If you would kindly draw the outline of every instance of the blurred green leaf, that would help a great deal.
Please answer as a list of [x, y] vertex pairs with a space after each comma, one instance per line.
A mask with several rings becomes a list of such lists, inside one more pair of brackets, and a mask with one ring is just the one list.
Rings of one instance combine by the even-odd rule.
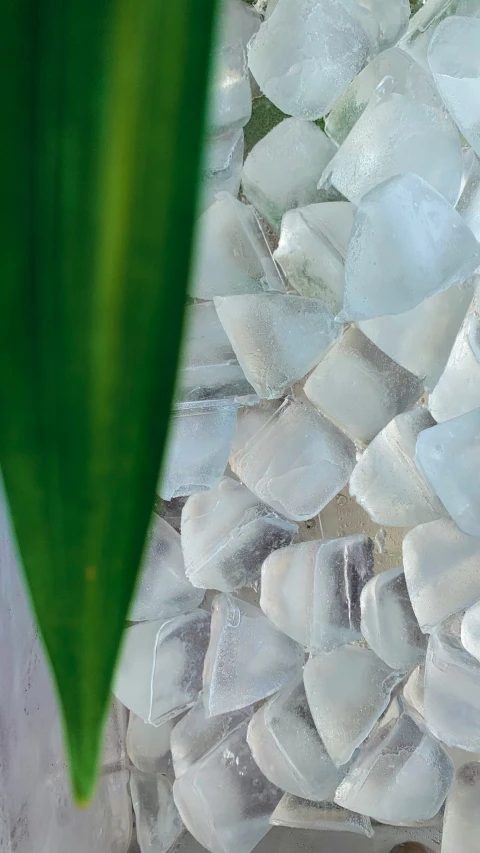
[[3, 121], [0, 155], [2, 186], [0, 325], [0, 461], [29, 588], [62, 701], [75, 795], [82, 802], [92, 794], [111, 677], [149, 520], [168, 423], [180, 338], [188, 272], [211, 33], [216, 0], [16, 0], [2, 5], [1, 46]]

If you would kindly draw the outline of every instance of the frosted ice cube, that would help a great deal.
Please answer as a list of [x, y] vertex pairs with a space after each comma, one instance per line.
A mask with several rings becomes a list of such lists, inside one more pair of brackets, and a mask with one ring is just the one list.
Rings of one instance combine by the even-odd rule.
[[386, 87], [377, 91], [322, 175], [319, 187], [324, 188], [330, 183], [347, 198], [356, 204], [373, 188], [395, 176], [412, 173], [420, 177], [452, 204], [457, 202], [463, 170], [463, 158], [460, 136], [450, 117], [443, 111], [406, 96], [392, 92]]
[[286, 792], [271, 817], [270, 823], [277, 826], [289, 826], [300, 829], [328, 831], [350, 832], [362, 835], [369, 838], [373, 836], [373, 832], [369, 818], [344, 809], [331, 802], [314, 802]]
[[476, 278], [472, 277], [462, 284], [453, 286], [425, 300], [408, 312], [361, 321], [358, 326], [366, 336], [392, 359], [417, 376], [424, 378], [425, 388], [431, 391], [438, 381], [446, 365], [456, 337], [473, 295]]
[[182, 513], [182, 545], [188, 578], [195, 587], [216, 589], [226, 592], [248, 586], [254, 586], [259, 581], [262, 562], [274, 550], [290, 544], [299, 529], [297, 525], [280, 517], [242, 484], [229, 478], [224, 478], [217, 487], [206, 493], [189, 498]]
[[362, 590], [361, 599], [361, 629], [364, 637], [374, 652], [393, 669], [410, 670], [424, 658], [427, 640], [421, 631], [412, 608], [408, 594], [403, 569], [391, 569], [371, 579]]
[[446, 802], [442, 838], [442, 853], [477, 853], [480, 828], [480, 762], [471, 762], [462, 766], [456, 773], [453, 785]]
[[338, 770], [332, 762], [318, 734], [309, 708], [301, 674], [269, 700], [255, 713], [248, 727], [247, 741], [255, 761], [267, 778], [281, 789], [303, 798], [318, 801], [333, 798], [335, 791], [345, 774], [345, 769]]
[[204, 658], [208, 646], [210, 630], [210, 615], [203, 610], [197, 610], [189, 614], [178, 616], [167, 621], [143, 622], [126, 629], [113, 689], [114, 693], [121, 702], [143, 720], [158, 726], [192, 706], [202, 685], [202, 673]]
[[336, 100], [348, 84], [364, 65], [371, 49], [371, 43], [357, 16], [360, 10], [339, 0], [322, 0], [322, 4], [314, 0], [279, 0], [273, 13], [264, 23], [250, 44], [248, 52], [249, 67], [263, 92], [283, 113], [309, 119], [317, 119], [329, 112]]
[[243, 190], [246, 197], [275, 230], [279, 230], [282, 217], [287, 210], [317, 202], [328, 200], [332, 192], [317, 189], [318, 178], [333, 156], [336, 150], [334, 145], [316, 124], [300, 119], [290, 118], [282, 121], [260, 140], [252, 149], [245, 161], [242, 177]]
[[420, 722], [425, 719], [424, 701], [425, 666], [423, 664], [415, 668], [403, 686], [402, 695], [402, 701], [408, 713]]
[[424, 699], [426, 724], [435, 737], [447, 744], [471, 751], [480, 751], [480, 663], [464, 649], [459, 640], [445, 630], [438, 629], [430, 635], [425, 667], [425, 690]]
[[227, 192], [219, 192], [213, 204], [203, 214], [197, 222], [197, 256], [192, 291], [195, 298], [207, 300], [217, 296], [237, 295], [248, 293], [260, 293], [270, 289], [283, 291], [283, 285], [260, 224], [252, 207], [241, 203]]
[[176, 411], [172, 415], [168, 442], [158, 489], [159, 496], [167, 500], [180, 496], [206, 491], [216, 485], [223, 476], [228, 460], [236, 425], [236, 406], [225, 402], [217, 405], [206, 403], [200, 406]]
[[480, 245], [455, 209], [438, 193], [417, 175], [407, 174], [394, 177], [369, 192], [363, 199], [356, 214], [345, 261], [345, 290], [344, 309], [340, 316], [344, 320], [363, 320], [388, 314], [401, 314], [414, 308], [427, 298], [465, 279], [474, 272], [480, 261]]
[[350, 202], [326, 202], [302, 207], [288, 211], [283, 215], [279, 244], [273, 255], [292, 287], [303, 296], [323, 299], [331, 311], [336, 315], [343, 304], [344, 282], [344, 260], [352, 227], [355, 208]]
[[392, 360], [372, 343], [360, 330], [351, 326], [331, 348], [308, 378], [303, 390], [311, 403], [322, 413], [343, 429], [352, 439], [366, 443], [372, 440], [393, 417], [411, 407], [419, 398], [424, 390], [422, 381]]
[[430, 42], [428, 52], [428, 61], [436, 84], [446, 106], [462, 133], [478, 154], [480, 154], [480, 71], [478, 60], [478, 46], [480, 42], [480, 21], [477, 17], [448, 17], [439, 24]]
[[344, 807], [379, 820], [391, 823], [420, 821], [434, 817], [442, 806], [452, 782], [454, 773], [452, 763], [438, 742], [418, 726], [410, 716], [403, 714], [396, 720], [392, 719], [380, 724], [360, 752], [348, 774], [337, 790], [335, 802]]
[[205, 847], [213, 853], [250, 853], [269, 830], [269, 819], [281, 797], [281, 792], [264, 777], [255, 763], [246, 742], [246, 722], [184, 773], [174, 784], [174, 798], [183, 821], [194, 837]]
[[205, 755], [221, 744], [230, 733], [234, 731], [246, 721], [250, 720], [252, 712], [249, 708], [235, 711], [213, 717], [206, 717], [203, 695], [199, 694], [195, 704], [175, 726], [172, 731], [170, 743], [175, 776], [178, 778]]
[[471, 149], [467, 149], [471, 158], [471, 167], [456, 208], [472, 231], [477, 240], [480, 240], [480, 160], [476, 157]]
[[136, 830], [140, 853], [168, 853], [183, 830], [183, 824], [173, 799], [172, 787], [169, 781], [163, 775], [143, 773], [136, 769], [132, 769], [130, 780], [130, 788], [136, 819]]
[[345, 764], [369, 734], [380, 716], [388, 706], [392, 690], [401, 680], [404, 674], [392, 670], [370, 650], [362, 647], [345, 645], [325, 654], [309, 658], [304, 668], [304, 682], [310, 709], [318, 731], [329, 754], [336, 766]]
[[134, 598], [129, 613], [129, 620], [134, 621], [149, 621], [172, 616], [193, 610], [202, 602], [203, 594], [197, 591], [186, 577], [180, 537], [173, 527], [157, 514], [153, 512], [151, 521], [139, 579], [136, 586]]
[[477, 475], [480, 458], [479, 430], [480, 426], [480, 408], [425, 430], [420, 434], [417, 440], [415, 460], [417, 466], [454, 520], [463, 532], [475, 536], [480, 536], [480, 482]]
[[430, 414], [424, 407], [418, 407], [396, 417], [380, 432], [364, 452], [354, 470], [350, 480], [350, 493], [366, 511], [372, 520], [382, 525], [395, 527], [412, 526], [434, 520], [445, 515], [445, 510], [439, 500], [430, 490], [424, 478], [414, 464], [415, 443], [419, 432], [435, 424]]
[[261, 397], [271, 398], [281, 396], [291, 385], [305, 376], [318, 362], [324, 353], [339, 336], [341, 329], [322, 300], [305, 298], [300, 296], [273, 293], [215, 298], [215, 307], [241, 366], [247, 378]]
[[480, 598], [480, 575], [478, 569], [480, 562], [480, 540], [462, 532], [452, 520], [447, 517], [419, 526], [408, 532], [403, 541], [403, 562], [406, 581], [412, 605], [423, 632], [430, 632], [448, 617], [472, 604]]
[[301, 543], [279, 550], [271, 554], [262, 567], [261, 606], [264, 612], [275, 625], [298, 642], [316, 651], [329, 651], [338, 646], [361, 638], [360, 627], [360, 595], [364, 586], [373, 574], [373, 542], [367, 537], [360, 534], [342, 538]]
[[478, 602], [466, 610], [461, 625], [461, 640], [464, 647], [472, 656], [480, 660], [480, 603]]
[[456, 339], [450, 354], [444, 371], [429, 398], [429, 408], [436, 420], [443, 421], [451, 419], [480, 407], [480, 324], [480, 304], [477, 292]]
[[204, 690], [203, 694], [207, 715], [212, 716], [233, 711], [247, 706], [274, 693], [301, 671], [304, 655], [302, 647], [276, 629], [259, 609], [231, 595], [222, 594], [215, 597], [212, 606], [212, 621], [210, 642], [205, 660], [203, 679]]
[[356, 451], [353, 444], [345, 435], [307, 403], [302, 400], [287, 399], [263, 426], [241, 446], [237, 446], [230, 459], [230, 464], [235, 474], [260, 498], [286, 517], [296, 521], [312, 519], [346, 484], [355, 464]]
[[206, 141], [204, 153], [204, 164], [200, 178], [199, 206], [201, 212], [209, 208], [215, 200], [217, 193], [224, 191], [230, 193], [233, 197], [237, 197], [240, 189], [244, 152], [244, 130], [229, 132], [219, 137], [211, 138]]
[[417, 60], [425, 69], [429, 70], [427, 56], [429, 44], [439, 22], [448, 15], [475, 16], [480, 16], [480, 8], [477, 0], [427, 0], [426, 4], [421, 6], [411, 19], [406, 34], [400, 39], [399, 47]]
[[145, 722], [131, 711], [129, 718], [126, 740], [127, 753], [132, 763], [139, 771], [150, 774], [167, 773], [171, 768], [170, 745], [170, 737], [174, 724], [174, 720], [169, 720], [158, 727]]

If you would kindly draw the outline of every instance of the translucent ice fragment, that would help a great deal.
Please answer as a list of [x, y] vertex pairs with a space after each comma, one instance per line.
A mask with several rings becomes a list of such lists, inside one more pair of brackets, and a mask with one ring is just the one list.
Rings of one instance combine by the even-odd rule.
[[463, 765], [456, 773], [454, 782], [446, 802], [442, 838], [442, 853], [477, 853], [480, 830], [480, 762], [474, 761]]
[[372, 440], [391, 419], [412, 406], [423, 393], [423, 384], [421, 380], [392, 360], [372, 343], [360, 330], [351, 326], [331, 348], [308, 378], [304, 388], [306, 396], [316, 408], [344, 430], [352, 439], [366, 443]]
[[471, 169], [469, 173], [456, 208], [472, 231], [477, 240], [480, 240], [480, 160], [476, 157], [471, 149], [468, 149], [472, 158]]
[[264, 704], [254, 715], [249, 725], [247, 739], [255, 761], [267, 778], [281, 789], [303, 798], [318, 801], [333, 798], [335, 791], [346, 772], [344, 768], [340, 770], [334, 765], [325, 748], [316, 729], [307, 701], [302, 676], [300, 675]]
[[215, 298], [215, 307], [241, 366], [247, 378], [261, 397], [270, 398], [279, 397], [294, 383], [306, 375], [318, 362], [324, 353], [339, 336], [341, 329], [322, 300], [305, 298], [300, 296], [273, 293]]
[[244, 152], [244, 134], [243, 129], [225, 134], [219, 137], [211, 138], [206, 141], [204, 155], [204, 164], [200, 179], [200, 210], [205, 211], [214, 201], [217, 193], [224, 191], [237, 198], [240, 189]]
[[290, 544], [299, 529], [297, 525], [282, 518], [259, 499], [242, 484], [229, 478], [224, 478], [217, 487], [203, 494], [189, 497], [182, 513], [182, 544], [187, 576], [195, 587], [216, 589], [226, 592], [248, 586], [253, 586], [259, 581], [262, 562], [274, 550]]
[[373, 575], [373, 542], [367, 537], [359, 534], [337, 539], [306, 542], [278, 550], [271, 554], [262, 567], [261, 607], [272, 622], [281, 630], [311, 650], [318, 651], [329, 651], [341, 645], [360, 639], [360, 595], [364, 586]]
[[182, 553], [180, 536], [172, 526], [154, 512], [151, 521], [139, 579], [135, 591], [133, 602], [130, 608], [129, 617], [130, 621], [149, 621], [172, 616], [193, 610], [201, 603], [203, 595], [195, 589], [185, 575], [185, 567]]
[[346, 763], [369, 734], [380, 716], [389, 704], [391, 692], [404, 675], [392, 670], [370, 650], [357, 646], [346, 645], [326, 654], [310, 657], [305, 666], [304, 675], [305, 688], [311, 712], [318, 731], [333, 762], [338, 766]]
[[187, 770], [174, 784], [174, 798], [183, 821], [194, 837], [212, 853], [250, 853], [269, 830], [269, 820], [281, 796], [281, 792], [264, 777], [255, 763], [246, 742], [247, 722], [226, 737], [220, 744]]
[[145, 722], [131, 711], [129, 718], [126, 741], [127, 753], [132, 763], [136, 768], [144, 773], [152, 774], [165, 773], [171, 769], [170, 747], [170, 737], [174, 724], [174, 720], [169, 720], [158, 727]]
[[265, 616], [260, 609], [231, 595], [223, 594], [215, 597], [212, 606], [212, 622], [210, 642], [205, 660], [203, 679], [205, 707], [209, 716], [230, 712], [247, 706], [276, 692], [300, 671], [304, 660], [303, 648], [277, 629]]
[[363, 589], [361, 597], [361, 609], [362, 613], [361, 626], [362, 634], [374, 652], [393, 669], [402, 670], [410, 670], [424, 658], [427, 640], [421, 631], [411, 605], [402, 569], [392, 569], [382, 573], [371, 579]]
[[376, 523], [387, 526], [414, 526], [446, 515], [444, 508], [436, 496], [430, 490], [424, 478], [414, 464], [414, 458], [416, 439], [420, 432], [433, 425], [434, 421], [428, 411], [423, 407], [418, 407], [396, 417], [380, 432], [364, 452], [354, 470], [350, 480], [350, 492]]
[[329, 199], [331, 192], [317, 189], [318, 178], [333, 156], [336, 150], [334, 145], [317, 125], [302, 119], [290, 118], [282, 121], [260, 140], [251, 151], [245, 161], [242, 178], [244, 195], [259, 212], [275, 229], [279, 230], [283, 214], [290, 209]]
[[135, 769], [131, 771], [130, 788], [136, 819], [136, 830], [140, 853], [168, 853], [183, 830], [183, 823], [173, 799], [172, 786], [166, 777], [158, 774], [147, 774]]
[[464, 281], [480, 263], [480, 246], [458, 212], [434, 189], [416, 174], [405, 174], [392, 178], [373, 189], [363, 198], [356, 214], [345, 261], [345, 290], [344, 309], [340, 316], [343, 320], [364, 320], [389, 314], [402, 314], [416, 307], [425, 299], [448, 288], [455, 283]]
[[429, 632], [456, 612], [464, 609], [480, 599], [480, 539], [464, 534], [450, 518], [444, 518], [419, 526], [408, 532], [403, 541], [403, 561], [406, 581], [411, 602], [422, 631]]
[[424, 702], [424, 693], [425, 667], [423, 663], [415, 668], [404, 685], [402, 691], [402, 700], [405, 707], [409, 714], [421, 721], [425, 719]]
[[480, 660], [480, 603], [478, 602], [467, 609], [462, 620], [461, 629], [461, 640], [464, 647], [468, 652], [478, 660]]
[[303, 521], [314, 517], [346, 484], [355, 464], [355, 446], [340, 430], [323, 417], [309, 404], [301, 400], [287, 399], [263, 426], [232, 454], [230, 464], [235, 474], [260, 498], [286, 517], [296, 521]]
[[358, 18], [353, 4], [348, 5], [340, 0], [322, 0], [322, 4], [314, 0], [279, 0], [273, 13], [263, 25], [249, 46], [249, 66], [263, 93], [284, 113], [310, 119], [318, 119], [329, 111], [344, 89], [366, 62], [371, 46], [369, 39]]
[[344, 282], [344, 261], [352, 227], [355, 208], [350, 202], [324, 202], [303, 207], [288, 211], [283, 215], [279, 245], [273, 255], [292, 287], [303, 296], [323, 299], [333, 313], [337, 314], [343, 304]]
[[158, 726], [192, 706], [201, 687], [204, 657], [208, 646], [210, 630], [210, 615], [202, 609], [164, 621], [140, 623], [127, 629], [114, 684], [114, 693], [121, 702], [143, 720]]

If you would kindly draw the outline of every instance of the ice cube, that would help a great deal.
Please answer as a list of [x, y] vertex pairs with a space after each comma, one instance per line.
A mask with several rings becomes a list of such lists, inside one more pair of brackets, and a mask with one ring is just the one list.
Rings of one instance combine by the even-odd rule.
[[480, 602], [477, 602], [467, 609], [462, 620], [461, 629], [461, 640], [464, 647], [473, 657], [480, 661]]
[[224, 191], [237, 198], [240, 189], [244, 152], [244, 130], [229, 132], [219, 137], [211, 138], [206, 141], [204, 155], [204, 163], [200, 178], [200, 212], [204, 211], [210, 207], [215, 200], [217, 193]]
[[462, 532], [452, 520], [447, 517], [419, 526], [408, 532], [403, 541], [403, 562], [407, 586], [412, 605], [420, 626], [424, 632], [431, 632], [434, 628], [456, 612], [464, 609], [480, 599], [480, 575], [478, 569], [480, 562], [480, 540]]
[[425, 299], [465, 279], [474, 272], [480, 261], [480, 246], [458, 212], [438, 193], [417, 175], [406, 174], [394, 177], [372, 190], [363, 198], [356, 214], [345, 261], [345, 289], [344, 308], [340, 315], [341, 320], [362, 320], [392, 314], [402, 314], [416, 307]]
[[355, 208], [350, 202], [324, 202], [287, 211], [283, 216], [279, 244], [274, 256], [291, 286], [302, 296], [323, 299], [331, 311], [336, 315], [343, 304], [344, 284], [344, 261], [352, 227]]
[[479, 430], [480, 426], [480, 409], [476, 409], [463, 415], [425, 430], [420, 434], [417, 440], [415, 460], [417, 466], [454, 520], [463, 532], [475, 536], [480, 536], [480, 483], [477, 474], [480, 458]]
[[480, 69], [478, 61], [478, 46], [480, 42], [480, 22], [479, 18], [451, 16], [440, 22], [430, 42], [428, 52], [428, 62], [439, 91], [447, 108], [464, 136], [480, 156]]
[[332, 346], [309, 377], [304, 387], [306, 396], [317, 409], [339, 426], [354, 440], [365, 443], [369, 443], [392, 418], [412, 406], [423, 393], [423, 384], [421, 380], [393, 361], [379, 349], [358, 329], [350, 326], [339, 341]]
[[230, 464], [235, 474], [260, 498], [286, 517], [296, 521], [312, 519], [346, 484], [355, 464], [356, 453], [354, 445], [346, 436], [305, 401], [287, 399], [260, 429], [231, 455]]
[[395, 361], [414, 374], [424, 379], [425, 388], [430, 391], [435, 387], [446, 365], [456, 337], [473, 295], [476, 277], [472, 277], [462, 284], [456, 285], [426, 299], [417, 306], [406, 313], [365, 320], [359, 323], [360, 330], [378, 347]]
[[446, 744], [474, 752], [480, 750], [480, 662], [468, 653], [457, 638], [441, 628], [436, 630], [430, 635], [425, 668], [425, 721], [430, 731]]
[[410, 15], [410, 4], [409, 0], [355, 0], [358, 4], [368, 10], [378, 25], [377, 48], [381, 51], [393, 46], [405, 32], [408, 26]]
[[403, 569], [391, 569], [371, 579], [362, 590], [361, 599], [361, 632], [373, 651], [393, 669], [402, 670], [410, 670], [425, 657], [427, 640], [421, 631], [412, 608], [408, 594]]
[[354, 470], [350, 480], [350, 493], [366, 511], [372, 520], [382, 525], [397, 527], [418, 525], [446, 515], [445, 510], [439, 500], [430, 490], [424, 478], [414, 464], [415, 445], [418, 434], [435, 423], [425, 407], [418, 407], [396, 417], [380, 432], [364, 452]]
[[460, 197], [456, 206], [458, 211], [472, 231], [477, 240], [480, 240], [480, 161], [475, 155], [471, 148], [467, 149], [471, 159], [471, 167], [468, 174]]
[[133, 765], [143, 773], [149, 774], [168, 773], [171, 768], [170, 745], [170, 737], [174, 724], [174, 720], [169, 720], [158, 727], [144, 721], [132, 712], [129, 718], [126, 740], [127, 753]]
[[364, 586], [373, 574], [373, 543], [368, 537], [361, 535], [352, 535], [343, 538], [306, 542], [279, 550], [271, 554], [262, 567], [261, 607], [270, 620], [281, 630], [311, 650], [320, 651], [329, 651], [345, 643], [360, 639], [360, 595]]
[[474, 298], [453, 346], [444, 371], [429, 398], [429, 407], [436, 420], [443, 421], [451, 419], [480, 407], [480, 308], [479, 293]]
[[423, 663], [415, 668], [403, 686], [402, 695], [403, 704], [408, 713], [420, 722], [425, 719], [424, 700], [425, 667]]
[[454, 773], [453, 765], [439, 743], [417, 725], [409, 715], [403, 714], [396, 720], [392, 719], [380, 724], [360, 752], [348, 774], [337, 790], [335, 801], [338, 805], [382, 821], [392, 823], [422, 821], [434, 817], [442, 806], [452, 782]]
[[180, 496], [206, 491], [220, 482], [226, 468], [235, 430], [237, 409], [235, 404], [226, 402], [208, 404], [207, 402], [201, 405], [185, 409], [178, 409], [172, 414], [168, 443], [158, 489], [159, 495], [167, 500]]
[[477, 853], [480, 828], [480, 762], [471, 762], [462, 766], [456, 773], [454, 782], [446, 802], [442, 838], [442, 853]]
[[318, 731], [329, 754], [336, 766], [345, 764], [369, 734], [380, 716], [388, 706], [392, 691], [402, 678], [404, 673], [391, 670], [373, 651], [357, 646], [344, 645], [328, 653], [309, 658], [304, 668], [304, 682], [310, 709]]
[[220, 744], [187, 770], [174, 784], [174, 799], [183, 821], [194, 837], [212, 853], [250, 853], [269, 830], [269, 819], [281, 797], [281, 792], [264, 777], [255, 763], [246, 742], [247, 722], [223, 739]]
[[210, 642], [205, 660], [203, 678], [205, 707], [208, 716], [226, 713], [248, 706], [274, 693], [301, 671], [304, 658], [303, 648], [278, 630], [265, 616], [260, 609], [229, 594], [222, 594], [215, 597], [212, 604], [212, 621]]
[[[420, 177], [452, 204], [457, 202], [463, 170], [463, 157], [460, 136], [453, 122], [445, 112], [409, 97], [389, 91], [393, 83], [387, 79], [387, 84], [373, 95], [368, 106], [356, 122], [351, 131], [323, 173], [319, 186], [324, 189], [331, 184], [348, 199], [357, 205], [370, 190], [393, 177], [413, 173]], [[411, 215], [404, 213], [407, 218]]]
[[424, 5], [420, 5], [418, 11], [411, 19], [406, 34], [400, 39], [399, 47], [417, 60], [425, 69], [429, 70], [427, 58], [428, 48], [432, 37], [439, 22], [448, 15], [473, 16], [480, 16], [480, 8], [477, 0], [428, 0]]
[[373, 836], [373, 832], [369, 818], [344, 809], [331, 802], [321, 802], [311, 801], [286, 792], [271, 817], [270, 823], [277, 826], [289, 826], [299, 829], [329, 831], [350, 832], [362, 835], [369, 838]]
[[318, 178], [333, 156], [336, 149], [334, 145], [316, 124], [300, 119], [290, 118], [282, 121], [257, 143], [247, 157], [244, 165], [242, 177], [243, 190], [246, 197], [275, 230], [279, 230], [283, 214], [288, 210], [315, 202], [327, 201], [332, 194], [331, 191], [317, 189]]
[[305, 376], [318, 362], [324, 353], [339, 336], [341, 329], [322, 300], [305, 298], [300, 296], [273, 293], [215, 298], [215, 307], [241, 366], [247, 378], [261, 397], [268, 398], [280, 397], [291, 385]]
[[195, 587], [215, 589], [226, 592], [248, 586], [254, 586], [258, 582], [263, 561], [273, 550], [288, 545], [298, 532], [298, 526], [282, 518], [247, 489], [243, 484], [226, 477], [217, 487], [206, 493], [189, 497], [182, 514], [182, 544], [187, 576]]
[[202, 684], [202, 673], [204, 658], [208, 646], [210, 630], [210, 615], [203, 610], [198, 610], [167, 620], [140, 623], [126, 629], [124, 641], [113, 689], [116, 696], [123, 704], [143, 720], [158, 726], [183, 712], [193, 705]]
[[140, 853], [168, 853], [183, 830], [183, 823], [173, 799], [172, 786], [166, 777], [158, 774], [147, 774], [133, 768], [130, 778], [130, 788], [136, 819], [136, 831]]
[[210, 718], [206, 716], [203, 695], [201, 693], [193, 706], [187, 713], [174, 727], [170, 738], [173, 764], [176, 778], [178, 778], [205, 755], [217, 747], [236, 729], [251, 718], [252, 712], [249, 708], [235, 711]]
[[202, 602], [203, 594], [198, 592], [186, 577], [184, 561], [182, 553], [180, 536], [165, 520], [153, 512], [139, 579], [136, 586], [134, 598], [129, 613], [129, 620], [134, 621], [150, 621], [172, 616], [193, 610]]
[[197, 243], [198, 247], [193, 285], [193, 295], [199, 299], [208, 300], [216, 296], [239, 295], [249, 293], [260, 293], [270, 290], [284, 291], [283, 285], [262, 229], [252, 206], [243, 204], [228, 193], [219, 191], [213, 204], [203, 213], [197, 224]]
[[262, 91], [284, 113], [307, 119], [317, 119], [329, 112], [336, 100], [348, 84], [364, 65], [371, 49], [370, 40], [358, 17], [360, 9], [337, 0], [279, 0], [273, 13], [263, 24], [249, 46], [248, 54], [249, 66]]
[[284, 687], [255, 713], [248, 727], [247, 741], [255, 761], [267, 778], [281, 789], [306, 799], [320, 801], [333, 798], [335, 791], [345, 774], [345, 769], [338, 770], [332, 762], [317, 732], [308, 704], [301, 674]]

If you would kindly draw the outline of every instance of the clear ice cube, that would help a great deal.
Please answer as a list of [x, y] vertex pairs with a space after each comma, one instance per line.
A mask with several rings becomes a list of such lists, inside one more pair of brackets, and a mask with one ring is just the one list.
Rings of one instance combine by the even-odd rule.
[[243, 191], [247, 199], [271, 225], [275, 230], [279, 230], [283, 214], [290, 209], [328, 200], [333, 192], [317, 189], [318, 179], [335, 153], [336, 147], [316, 124], [302, 119], [289, 118], [282, 121], [268, 133], [255, 145], [246, 158], [242, 175]]
[[365, 510], [372, 520], [382, 525], [395, 527], [412, 526], [434, 520], [446, 515], [444, 507], [429, 488], [424, 478], [414, 464], [415, 445], [418, 434], [434, 424], [433, 419], [425, 407], [418, 407], [396, 417], [378, 434], [362, 455], [354, 470], [350, 480], [350, 493]]
[[301, 674], [270, 699], [255, 713], [248, 727], [247, 741], [257, 764], [268, 779], [282, 790], [310, 800], [319, 801], [333, 798], [338, 785], [345, 775], [346, 770], [336, 768], [329, 756], [316, 729], [308, 704]]
[[212, 619], [210, 643], [205, 659], [203, 678], [205, 708], [209, 717], [246, 707], [274, 693], [301, 671], [304, 659], [303, 648], [277, 629], [266, 617], [260, 609], [229, 594], [222, 594], [215, 597], [212, 604]]
[[341, 329], [322, 300], [305, 298], [300, 296], [272, 293], [214, 298], [217, 312], [245, 375], [261, 398], [278, 398], [293, 384], [305, 376], [318, 362], [325, 352], [339, 336]]
[[332, 313], [337, 314], [343, 304], [344, 284], [344, 261], [352, 227], [355, 208], [350, 202], [323, 202], [287, 211], [283, 216], [279, 244], [273, 255], [291, 286], [302, 296], [323, 299]]
[[286, 114], [308, 119], [317, 119], [328, 113], [343, 90], [364, 65], [371, 49], [370, 40], [358, 17], [360, 9], [354, 5], [335, 0], [279, 0], [273, 13], [262, 25], [258, 33], [249, 45], [248, 54], [249, 67], [263, 92], [276, 106]]
[[421, 631], [410, 602], [403, 569], [390, 569], [376, 576], [367, 583], [361, 593], [361, 629], [363, 636], [373, 651], [393, 669], [408, 671], [416, 666], [425, 656], [427, 640]]
[[202, 685], [202, 674], [203, 664], [209, 641], [210, 627], [210, 616], [205, 610], [197, 610], [189, 614], [178, 616], [167, 621], [143, 622], [126, 629], [123, 645], [116, 673], [113, 691], [121, 702], [143, 720], [158, 726], [192, 706]]
[[133, 765], [140, 771], [146, 774], [168, 773], [171, 769], [170, 738], [174, 724], [174, 720], [169, 720], [158, 727], [144, 721], [131, 711], [129, 718], [126, 740], [127, 753]]
[[166, 777], [158, 774], [149, 774], [143, 773], [135, 768], [131, 771], [130, 782], [130, 788], [136, 820], [136, 831], [140, 853], [168, 853], [183, 830], [183, 823], [173, 799], [172, 786]]
[[230, 459], [232, 470], [255, 494], [281, 514], [295, 521], [303, 521], [313, 518], [344, 487], [355, 465], [356, 453], [354, 444], [336, 427], [323, 417], [309, 404], [302, 400], [287, 399], [260, 429], [235, 450]]
[[349, 761], [355, 751], [369, 735], [378, 719], [388, 706], [392, 691], [402, 678], [404, 673], [391, 670], [373, 651], [359, 646], [345, 645], [328, 653], [309, 658], [304, 669], [305, 688], [311, 712], [321, 738], [334, 764], [339, 767]]
[[457, 772], [445, 806], [442, 840], [442, 853], [478, 853], [478, 840], [480, 833], [480, 762], [473, 761], [463, 765]]
[[134, 621], [150, 621], [172, 616], [194, 610], [202, 602], [203, 594], [198, 592], [186, 577], [180, 537], [176, 530], [157, 514], [153, 512], [139, 578], [129, 613], [129, 620]]
[[330, 349], [307, 379], [304, 390], [311, 403], [323, 414], [339, 426], [354, 440], [365, 443], [370, 442], [391, 419], [413, 405], [423, 393], [423, 382], [391, 359], [379, 349], [357, 328], [351, 326]]
[[480, 540], [462, 532], [450, 518], [443, 518], [416, 527], [407, 534], [403, 541], [403, 561], [405, 576], [411, 602], [420, 626], [424, 632], [431, 632], [434, 628], [456, 612], [464, 609], [480, 599], [480, 575], [478, 569], [480, 562]]
[[345, 260], [345, 289], [344, 308], [340, 315], [341, 320], [364, 320], [389, 314], [402, 314], [416, 307], [425, 299], [463, 281], [472, 274], [480, 263], [480, 246], [460, 215], [440, 194], [416, 174], [404, 174], [392, 178], [373, 189], [363, 198], [356, 213], [351, 237]]
[[219, 137], [207, 139], [204, 151], [204, 163], [200, 177], [199, 208], [201, 212], [205, 211], [214, 203], [217, 192], [227, 192], [234, 197], [238, 196], [240, 188], [244, 154], [244, 134], [243, 129], [225, 134]]
[[369, 838], [374, 837], [370, 819], [362, 815], [351, 812], [331, 802], [321, 802], [311, 801], [286, 792], [269, 820], [272, 824], [278, 826], [289, 826], [300, 829], [327, 831], [349, 832], [359, 834]]
[[259, 580], [263, 561], [274, 550], [290, 544], [299, 529], [297, 525], [281, 517], [261, 501], [241, 483], [226, 477], [214, 489], [200, 495], [192, 496], [188, 499], [182, 513], [182, 546], [188, 579], [195, 587], [216, 589], [226, 593], [247, 586], [255, 586]]

